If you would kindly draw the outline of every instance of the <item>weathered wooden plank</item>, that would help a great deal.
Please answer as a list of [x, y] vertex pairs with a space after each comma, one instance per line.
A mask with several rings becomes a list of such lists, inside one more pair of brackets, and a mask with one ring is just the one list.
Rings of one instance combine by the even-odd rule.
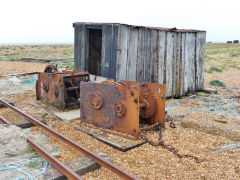
[[180, 95], [181, 90], [180, 89], [180, 77], [181, 69], [180, 65], [181, 57], [181, 40], [182, 36], [181, 38], [182, 34], [181, 33], [177, 33], [176, 42], [176, 95], [175, 93], [176, 97], [179, 97]]
[[157, 32], [159, 31], [155, 30], [151, 30], [151, 40], [150, 44], [151, 50], [150, 68], [150, 82], [154, 82], [153, 83], [157, 82], [156, 79], [156, 75], [154, 74], [158, 74], [157, 71], [158, 68], [157, 63], [157, 40], [158, 42], [157, 36]]
[[190, 44], [189, 46], [190, 42], [190, 37], [188, 33], [186, 33], [185, 42], [185, 53], [184, 51], [185, 55], [184, 68], [184, 94], [187, 94], [189, 90], [189, 85], [190, 79], [189, 74], [190, 76], [190, 67], [189, 52]]
[[184, 83], [184, 92], [187, 93], [194, 92], [195, 88], [195, 34], [193, 33], [187, 33], [186, 36], [185, 57], [185, 66]]
[[114, 79], [116, 78], [116, 54], [117, 44], [116, 46], [117, 41], [116, 36], [118, 31], [118, 27], [117, 26], [112, 24], [107, 24], [109, 25], [104, 25], [102, 31], [103, 35], [102, 42], [102, 52], [101, 71], [101, 76]]
[[148, 81], [148, 76], [147, 72], [148, 74], [149, 62], [148, 64], [149, 60], [149, 54], [150, 56], [149, 49], [150, 51], [149, 44], [149, 31], [146, 27], [144, 33], [144, 60], [143, 64], [144, 76], [143, 81], [146, 82]]
[[81, 33], [80, 28], [78, 25], [74, 25], [74, 58], [75, 68], [78, 69], [79, 69], [81, 65], [80, 62], [80, 43], [79, 45], [81, 35], [79, 34]]
[[137, 58], [136, 73], [136, 77], [137, 81], [141, 82], [144, 81], [144, 65], [145, 49], [145, 33], [146, 29], [144, 28], [139, 28], [138, 31], [138, 37]]
[[81, 36], [81, 54], [80, 58], [81, 64], [81, 69], [85, 71], [87, 71], [87, 66], [86, 59], [87, 61], [86, 57], [87, 59], [87, 32], [86, 25], [82, 25], [81, 32], [82, 33]]
[[181, 33], [181, 45], [180, 49], [181, 47], [180, 52], [180, 81], [179, 79], [180, 85], [180, 96], [181, 96], [185, 95], [184, 88], [185, 71], [185, 50], [186, 40], [185, 42], [186, 37], [186, 33]]
[[176, 75], [177, 71], [177, 34], [175, 31], [173, 34], [173, 50], [172, 65], [172, 97], [176, 97], [176, 84], [177, 82], [176, 78], [177, 79]]
[[137, 52], [138, 34], [138, 30], [134, 28], [130, 28], [129, 31], [128, 45], [127, 60], [127, 72], [126, 76], [127, 80], [134, 81], [136, 81], [136, 72], [137, 56]]
[[118, 32], [117, 49], [117, 66], [116, 70], [117, 72], [116, 76], [118, 81], [121, 80], [126, 80], [127, 63], [127, 59], [128, 39], [128, 27], [124, 25], [120, 25], [119, 28]]
[[160, 31], [157, 31], [156, 34], [156, 60], [154, 70], [154, 82], [157, 83], [159, 82], [159, 76], [158, 78], [159, 74], [159, 37]]
[[118, 29], [118, 25], [112, 25], [111, 28], [111, 52], [110, 65], [109, 74], [109, 78], [114, 79], [116, 79], [116, 68], [117, 54], [116, 49], [117, 51], [117, 39]]
[[164, 62], [165, 46], [166, 32], [164, 31], [160, 31], [159, 34], [159, 39], [158, 44], [159, 42], [158, 55], [158, 83], [163, 84], [164, 76]]
[[206, 33], [204, 32], [198, 32], [196, 36], [196, 69], [195, 77], [196, 85], [196, 91], [202, 90], [204, 87], [204, 65], [205, 49], [206, 37]]
[[189, 47], [189, 42], [186, 41], [190, 41], [187, 39], [189, 39], [187, 34], [186, 33], [185, 46], [185, 52], [184, 52], [185, 54], [184, 59], [185, 57], [184, 66], [184, 90], [183, 90], [185, 95], [186, 93], [187, 95], [188, 90], [189, 86], [188, 88], [189, 84], [188, 86], [189, 80], [189, 74], [190, 74], [189, 70], [190, 72], [189, 67], [189, 59], [187, 50]]
[[102, 40], [101, 55], [101, 76], [103, 76], [103, 69], [104, 71], [103, 65], [105, 61], [106, 57], [106, 27], [104, 24], [102, 27]]
[[110, 76], [109, 75], [109, 63], [111, 55], [110, 56], [111, 49], [110, 40], [111, 40], [109, 36], [110, 34], [110, 30], [109, 25], [103, 25], [102, 32], [103, 36], [102, 34], [102, 40], [103, 44], [102, 47], [102, 51], [101, 68], [101, 76], [106, 77]]
[[146, 82], [150, 82], [150, 68], [151, 64], [150, 66], [151, 62], [150, 64], [151, 60], [151, 30], [147, 29], [146, 28], [145, 35], [145, 51], [144, 66], [144, 81]]
[[167, 32], [167, 39], [166, 60], [166, 93], [167, 97], [172, 97], [172, 70], [173, 70], [172, 66], [173, 56], [173, 52], [174, 34], [171, 32]]
[[190, 66], [189, 83], [189, 91], [191, 92], [195, 92], [195, 88], [196, 84], [195, 80], [196, 62], [196, 53], [195, 55], [196, 51], [196, 33], [189, 33], [190, 41], [189, 54]]
[[85, 40], [85, 32], [84, 30], [85, 26], [83, 25], [75, 25], [74, 34], [74, 57], [75, 67], [76, 69], [80, 69], [85, 70], [85, 51], [86, 47]]

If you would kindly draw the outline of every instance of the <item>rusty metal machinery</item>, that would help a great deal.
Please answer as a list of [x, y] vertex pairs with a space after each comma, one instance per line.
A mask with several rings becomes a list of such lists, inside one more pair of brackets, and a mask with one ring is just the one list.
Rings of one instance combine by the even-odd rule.
[[101, 83], [91, 83], [81, 82], [80, 87], [80, 104], [81, 118], [82, 120], [93, 124], [97, 126], [114, 130], [131, 135], [138, 138], [140, 129], [139, 127], [140, 123], [140, 120], [142, 120], [150, 125], [159, 123], [163, 129], [165, 126], [165, 85], [153, 83], [146, 83], [126, 81], [115, 82], [111, 81], [105, 81]]
[[85, 72], [76, 72], [73, 70], [63, 70], [62, 72], [58, 71], [56, 67], [51, 65], [48, 65], [43, 72], [38, 73], [38, 80], [36, 84], [36, 96], [37, 100], [43, 100], [43, 101], [48, 103], [53, 104], [64, 109], [66, 107], [78, 106], [79, 105], [79, 101], [80, 95], [79, 85], [81, 81], [85, 81], [85, 82], [89, 81], [89, 73]]

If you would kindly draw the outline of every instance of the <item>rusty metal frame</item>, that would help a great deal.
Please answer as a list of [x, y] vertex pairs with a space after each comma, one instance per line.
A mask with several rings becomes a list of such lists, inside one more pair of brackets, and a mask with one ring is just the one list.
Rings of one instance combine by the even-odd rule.
[[165, 85], [153, 83], [147, 83], [127, 81], [116, 82], [108, 80], [101, 83], [89, 83], [81, 82], [80, 87], [81, 94], [80, 95], [80, 102], [81, 120], [101, 127], [110, 129], [114, 130], [131, 135], [138, 139], [139, 135], [139, 130], [140, 118], [143, 119], [143, 118], [148, 119], [148, 124], [153, 124], [160, 123], [162, 128], [165, 128], [165, 97], [166, 99]]
[[36, 119], [25, 113], [19, 109], [13, 106], [5, 101], [0, 99], [0, 102], [7, 107], [8, 107], [15, 111], [21, 115], [28, 119], [34, 124], [41, 127], [52, 135], [56, 136], [58, 138], [67, 144], [71, 146], [89, 158], [93, 159], [94, 161], [98, 163], [102, 166], [108, 169], [122, 178], [128, 180], [132, 179], [136, 180], [137, 178], [119, 167], [110, 162], [111, 161], [106, 160], [100, 156], [95, 154], [83, 146], [80, 145], [75, 142], [67, 137], [63, 135], [52, 129], [46, 125], [42, 123]]
[[[80, 96], [80, 100], [81, 120], [95, 125], [129, 134], [136, 137], [138, 136], [139, 127], [135, 125], [138, 124], [139, 126], [139, 116], [135, 115], [140, 113], [139, 112], [138, 104], [136, 103], [139, 99], [139, 91], [135, 88], [126, 89], [125, 87], [120, 84], [113, 86], [109, 84], [99, 83], [86, 83], [82, 82], [80, 85], [80, 89], [81, 93]], [[92, 97], [95, 93], [100, 94], [101, 98], [104, 98], [103, 103], [101, 107], [97, 108], [92, 104], [94, 99], [96, 98]], [[123, 105], [127, 111], [125, 112], [124, 116], [116, 116], [115, 109], [116, 104], [123, 104]], [[131, 119], [131, 121], [128, 120]]]
[[[80, 104], [79, 103], [79, 83], [76, 82], [83, 81], [89, 81], [90, 77], [89, 78], [89, 73], [85, 72], [76, 72], [72, 70], [67, 70], [60, 72], [56, 70], [50, 73], [46, 72], [43, 72], [38, 73], [38, 79], [36, 85], [36, 96], [37, 100], [42, 100], [47, 103], [55, 105], [62, 108], [63, 109], [68, 106], [72, 106]], [[72, 92], [76, 97], [74, 98], [71, 96]], [[51, 68], [47, 66], [44, 71], [46, 71], [46, 68]], [[67, 84], [72, 86], [68, 87], [67, 88]], [[69, 102], [72, 101], [72, 103]]]
[[[152, 124], [160, 123], [162, 128], [165, 128], [165, 108], [166, 90], [166, 86], [162, 84], [153, 83], [143, 82], [124, 81], [121, 81], [129, 85], [135, 86], [139, 87], [140, 95], [140, 104], [142, 99], [143, 101], [145, 94], [147, 95], [145, 96], [153, 96], [156, 101], [156, 111], [155, 115], [151, 118], [150, 117], [149, 123]], [[141, 113], [140, 111], [140, 115], [141, 117]]]

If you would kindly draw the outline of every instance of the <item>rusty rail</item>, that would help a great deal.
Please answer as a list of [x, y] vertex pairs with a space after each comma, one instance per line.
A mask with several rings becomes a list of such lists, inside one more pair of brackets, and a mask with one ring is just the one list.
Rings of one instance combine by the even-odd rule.
[[5, 117], [0, 116], [0, 121], [4, 122], [6, 124], [10, 124], [10, 122], [4, 118]]
[[41, 127], [48, 132], [53, 135], [59, 138], [64, 142], [69, 145], [73, 147], [77, 150], [79, 151], [86, 156], [92, 159], [102, 166], [108, 169], [119, 176], [124, 179], [130, 180], [131, 179], [137, 179], [136, 177], [130, 174], [124, 170], [108, 161], [98, 155], [95, 154], [86, 148], [78, 144], [72, 140], [65, 136], [50, 128], [46, 125], [42, 123], [36, 119], [32, 117], [15, 107], [5, 101], [0, 99], [0, 102], [4, 105], [19, 113], [20, 114], [31, 121], [34, 124]]
[[[61, 162], [56, 158], [50, 154], [46, 152], [46, 151], [36, 144], [31, 140], [28, 138], [27, 137], [27, 142], [30, 143], [34, 150], [37, 152], [42, 156], [55, 167], [63, 174], [67, 177], [74, 180], [82, 180], [82, 178], [76, 173], [70, 169]], [[7, 124], [12, 124], [9, 121], [4, 118], [5, 117], [0, 116], [0, 120], [4, 123]]]
[[54, 166], [63, 174], [70, 179], [78, 180], [82, 180], [82, 178], [76, 173], [70, 169], [61, 162], [56, 158], [48, 153], [43, 149], [28, 138], [27, 139], [27, 140], [31, 145], [36, 152], [37, 152], [42, 156], [49, 162]]

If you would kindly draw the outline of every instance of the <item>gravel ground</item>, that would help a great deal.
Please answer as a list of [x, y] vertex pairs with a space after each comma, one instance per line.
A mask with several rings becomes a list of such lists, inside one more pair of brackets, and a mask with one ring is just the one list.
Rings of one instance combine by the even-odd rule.
[[[202, 159], [207, 159], [203, 162], [197, 163], [192, 159], [180, 159], [167, 150], [160, 147], [153, 147], [148, 144], [142, 145], [142, 146], [126, 152], [120, 152], [107, 145], [102, 143], [83, 133], [74, 129], [79, 126], [80, 121], [76, 121], [66, 124], [60, 121], [48, 121], [48, 125], [52, 126], [56, 130], [69, 137], [78, 143], [86, 147], [95, 152], [102, 152], [108, 155], [114, 163], [141, 179], [202, 179], [235, 179], [239, 178], [239, 174], [234, 171], [240, 166], [239, 155], [240, 149], [237, 149], [222, 153], [216, 154], [210, 154], [213, 150], [227, 144], [234, 143], [232, 140], [219, 136], [205, 133], [194, 129], [184, 128], [178, 123], [176, 129], [169, 128], [168, 123], [166, 129], [163, 133], [163, 139], [165, 143], [173, 146], [179, 150], [180, 154], [188, 154], [193, 155]], [[53, 144], [57, 143], [60, 148], [62, 153], [59, 159], [64, 162], [82, 156], [79, 153], [69, 149], [68, 145], [59, 142], [55, 138], [51, 137]], [[104, 168], [101, 169], [87, 174], [82, 178], [87, 179], [119, 179]], [[149, 132], [148, 136], [150, 139], [157, 140], [157, 133], [153, 132]]]
[[[225, 71], [221, 72], [205, 73], [205, 82], [204, 86], [213, 88], [218, 89], [218, 94], [222, 96], [226, 96], [231, 97], [236, 96], [240, 96], [240, 83], [239, 79], [240, 75], [240, 70], [235, 68], [229, 68], [228, 70], [223, 70]], [[226, 88], [219, 87], [210, 85], [209, 82], [212, 80], [219, 80], [226, 84]]]
[[[179, 122], [176, 123], [177, 128], [169, 128], [169, 124], [167, 123], [166, 129], [163, 133], [163, 139], [165, 143], [173, 146], [178, 149], [180, 154], [189, 154], [206, 160], [200, 163], [196, 163], [193, 159], [184, 158], [180, 159], [167, 150], [160, 147], [153, 147], [148, 144], [142, 145], [142, 146], [126, 152], [121, 152], [77, 130], [75, 128], [79, 127], [79, 119], [70, 123], [64, 123], [57, 120], [52, 120], [51, 116], [46, 116], [47, 124], [58, 131], [82, 145], [95, 152], [99, 151], [108, 155], [114, 163], [134, 175], [140, 179], [240, 179], [240, 160], [239, 162], [240, 149], [235, 149], [221, 153], [211, 154], [214, 149], [236, 142], [223, 136], [206, 133], [195, 129], [187, 128], [183, 128]], [[211, 87], [208, 83], [210, 80], [217, 79], [221, 80], [225, 83], [228, 89], [237, 93], [239, 87], [239, 81], [237, 78], [240, 74], [240, 70], [235, 69], [219, 73], [205, 74], [205, 87]], [[35, 96], [35, 91], [29, 91], [20, 95], [10, 95], [6, 96], [14, 99], [15, 106], [20, 108], [29, 113], [35, 117], [39, 117], [43, 114], [39, 112], [39, 108], [32, 106], [30, 102], [36, 103]], [[53, 145], [59, 144], [61, 154], [59, 159], [64, 162], [83, 156], [74, 150], [71, 150], [68, 145], [63, 144], [62, 142], [51, 136], [50, 137]], [[118, 179], [118, 177], [104, 168], [100, 168], [100, 169], [82, 176], [85, 179]], [[18, 120], [19, 116], [15, 114], [11, 114], [7, 109], [0, 109], [0, 114], [4, 116], [9, 120]], [[226, 92], [226, 88], [217, 88], [219, 91], [219, 95], [224, 96], [226, 95], [231, 96], [236, 96], [230, 92]], [[157, 140], [157, 133], [153, 132], [149, 132], [148, 137], [153, 140]], [[199, 106], [194, 100], [189, 100], [188, 105], [194, 108]], [[189, 118], [197, 119], [199, 117], [194, 115], [191, 110], [185, 110], [190, 114]], [[202, 119], [206, 120], [209, 118], [213, 119], [218, 117], [201, 115]], [[6, 71], [0, 70], [0, 73], [10, 72], [11, 68]], [[32, 131], [37, 131], [40, 129], [33, 126]], [[39, 67], [41, 72], [43, 68]], [[26, 72], [22, 70], [18, 72]]]

